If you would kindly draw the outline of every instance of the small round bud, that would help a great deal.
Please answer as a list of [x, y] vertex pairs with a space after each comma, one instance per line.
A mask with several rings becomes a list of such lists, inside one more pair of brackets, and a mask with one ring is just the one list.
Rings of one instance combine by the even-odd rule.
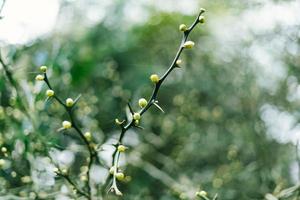
[[82, 166], [81, 168], [80, 166], [80, 171], [83, 173], [87, 173], [89, 168], [87, 167], [89, 166]]
[[14, 179], [17, 175], [18, 174], [14, 171], [13, 172], [12, 170], [11, 175]]
[[21, 181], [24, 183], [30, 183], [31, 181], [31, 177], [29, 176], [23, 176], [22, 178], [21, 176]]
[[49, 89], [46, 91], [46, 95], [49, 97], [55, 96], [53, 95], [55, 94], [53, 90]]
[[207, 11], [203, 8], [200, 8], [200, 11], [203, 13]]
[[199, 197], [203, 196], [206, 197], [207, 196], [207, 192], [202, 190], [203, 191], [198, 192], [200, 191], [196, 192], [196, 196], [201, 196]]
[[159, 81], [159, 76], [157, 74], [153, 74], [150, 76], [150, 80], [154, 83], [158, 83]]
[[179, 30], [185, 32], [187, 30], [187, 26], [185, 24], [181, 24], [179, 27]]
[[34, 78], [38, 81], [43, 81], [44, 80], [44, 76], [39, 74], [40, 75], [38, 75]]
[[115, 168], [113, 165], [109, 170], [109, 172], [112, 176], [114, 174]]
[[127, 147], [123, 145], [119, 145], [117, 149], [119, 152], [126, 152], [124, 151], [128, 148]]
[[6, 147], [2, 147], [1, 150], [4, 154], [5, 153], [7, 152], [7, 148]]
[[76, 195], [78, 191], [77, 190], [76, 188], [73, 188], [73, 194], [75, 194]]
[[198, 20], [200, 21], [198, 22], [202, 24], [206, 21], [205, 20], [204, 16], [200, 16]]
[[116, 176], [117, 180], [121, 181], [124, 180], [125, 176], [122, 172], [118, 172], [117, 174], [116, 172]]
[[40, 68], [40, 72], [41, 71], [45, 73], [47, 70], [47, 66], [41, 66]]
[[55, 173], [59, 173], [59, 169], [56, 167], [54, 168], [53, 169], [54, 174]]
[[134, 113], [133, 115], [133, 119], [136, 120], [140, 120], [141, 116], [139, 113]]
[[72, 107], [74, 103], [73, 99], [71, 98], [67, 98], [66, 101], [66, 106], [68, 107]]
[[134, 122], [135, 126], [138, 126], [140, 121], [139, 120], [135, 120]]
[[146, 99], [144, 98], [140, 98], [142, 99], [139, 99], [138, 103], [141, 108], [144, 108], [148, 103]]
[[184, 48], [190, 49], [194, 47], [195, 43], [192, 41], [186, 41], [183, 45]]
[[0, 168], [4, 166], [5, 164], [5, 160], [4, 159], [0, 159]]
[[87, 141], [91, 141], [92, 136], [90, 132], [86, 132], [85, 131], [84, 136], [87, 140]]
[[66, 168], [63, 168], [61, 171], [62, 175], [67, 175], [68, 171]]
[[63, 120], [62, 125], [64, 129], [68, 129], [72, 127], [72, 126], [71, 122], [67, 121], [64, 121]]
[[182, 60], [180, 59], [179, 58], [176, 62], [177, 66], [178, 65], [182, 64]]
[[80, 178], [80, 180], [84, 182], [87, 181], [87, 176], [86, 175], [82, 175]]

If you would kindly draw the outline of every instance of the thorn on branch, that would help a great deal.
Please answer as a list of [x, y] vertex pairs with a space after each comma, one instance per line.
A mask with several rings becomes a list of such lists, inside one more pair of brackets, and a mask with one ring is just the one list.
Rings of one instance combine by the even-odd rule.
[[154, 101], [153, 104], [163, 113], [165, 113], [163, 109], [158, 105], [158, 101]]
[[133, 126], [142, 130], [144, 130], [144, 127], [140, 126], [135, 126], [137, 125]]
[[75, 98], [73, 106], [74, 107], [80, 99], [82, 95], [80, 94]]

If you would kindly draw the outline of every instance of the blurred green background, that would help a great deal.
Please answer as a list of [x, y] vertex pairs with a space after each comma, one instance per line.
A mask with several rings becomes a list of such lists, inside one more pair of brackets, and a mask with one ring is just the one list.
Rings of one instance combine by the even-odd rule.
[[[9, 81], [0, 64], [0, 146], [8, 149], [0, 152], [0, 199], [74, 199], [71, 189], [63, 180], [54, 176], [48, 156], [52, 155], [72, 172], [72, 176], [80, 185], [80, 168], [86, 156], [82, 142], [73, 130], [66, 133], [57, 132], [66, 116], [63, 109], [55, 101], [45, 101], [45, 85], [34, 81], [39, 65], [47, 65], [51, 82], [57, 94], [64, 99], [82, 94], [76, 111], [83, 131], [91, 131], [95, 142], [103, 147], [99, 154], [106, 166], [93, 166], [93, 180], [98, 191], [105, 190], [103, 183], [110, 165], [111, 146], [118, 138], [119, 130], [114, 123], [115, 118], [124, 118], [126, 104], [129, 100], [134, 108], [138, 109], [137, 100], [142, 97], [149, 98], [153, 87], [148, 78], [152, 73], [163, 74], [173, 59], [181, 40], [181, 34], [177, 27], [182, 23], [191, 24], [202, 6], [206, 9], [206, 24], [197, 27], [190, 37], [196, 43], [195, 48], [184, 52], [181, 57], [183, 64], [171, 74], [159, 92], [159, 102], [165, 113], [163, 114], [154, 107], [144, 115], [141, 124], [145, 130], [132, 129], [127, 133], [124, 142], [131, 149], [121, 158], [124, 171], [132, 180], [120, 184], [125, 199], [194, 199], [195, 191], [206, 190], [211, 197], [218, 193], [219, 199], [262, 199], [268, 193], [278, 194], [281, 190], [299, 184], [299, 169], [297, 159], [297, 144], [300, 137], [299, 114], [300, 86], [298, 82], [300, 62], [299, 56], [300, 34], [300, 1], [278, 1], [266, 0], [236, 1], [232, 0], [216, 1], [202, 0], [108, 1], [83, 0], [73, 1], [56, 1], [55, 24], [44, 24], [49, 30], [39, 33], [39, 24], [32, 28], [29, 24], [50, 15], [46, 10], [54, 2], [44, 1], [40, 10], [32, 4], [27, 7], [17, 8], [30, 12], [32, 16], [22, 30], [14, 29], [10, 18], [19, 2], [6, 1], [2, 14], [4, 18], [0, 22], [1, 53], [4, 61], [8, 64], [18, 85], [17, 90]], [[21, 36], [12, 37], [13, 30], [22, 32]], [[105, 195], [104, 199], [115, 199], [114, 195]], [[292, 198], [297, 199], [297, 190]]]

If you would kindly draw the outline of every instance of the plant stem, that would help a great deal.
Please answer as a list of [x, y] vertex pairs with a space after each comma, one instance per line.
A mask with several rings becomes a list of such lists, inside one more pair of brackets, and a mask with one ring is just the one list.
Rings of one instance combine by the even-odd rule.
[[[159, 90], [161, 86], [170, 73], [177, 67], [176, 63], [184, 49], [183, 43], [184, 44], [187, 40], [189, 35], [195, 27], [199, 22], [199, 17], [205, 12], [203, 8], [201, 10], [197, 17], [194, 21], [192, 25], [185, 31], [184, 32], [180, 45], [176, 54], [171, 64], [167, 70], [156, 84], [150, 97], [148, 101], [149, 103], [143, 108], [138, 112], [141, 116], [154, 104], [156, 104], [156, 100], [158, 95]], [[112, 155], [112, 165], [114, 165], [114, 163], [119, 163], [114, 161], [119, 158], [119, 156], [117, 156], [117, 146], [121, 144], [122, 144], [123, 139], [127, 131], [128, 130], [134, 126], [134, 121], [136, 121], [132, 118], [125, 126], [122, 126], [121, 132], [118, 141], [114, 146], [116, 147]], [[108, 183], [108, 179], [109, 179], [111, 175], [110, 174], [107, 178], [106, 183]], [[129, 104], [128, 103], [131, 113], [133, 112]], [[119, 166], [114, 166], [117, 167]]]
[[[84, 134], [81, 130], [77, 124], [77, 120], [75, 119], [75, 115], [73, 111], [73, 106], [71, 107], [69, 107], [55, 94], [53, 97], [57, 102], [63, 106], [68, 114], [69, 117], [73, 128], [74, 128], [80, 137], [84, 142], [86, 147], [87, 147], [89, 154], [88, 164], [87, 177], [87, 183], [86, 185], [88, 192], [87, 196], [85, 195], [88, 199], [92, 199], [91, 189], [90, 182], [90, 174], [91, 168], [95, 159], [97, 159], [97, 155], [95, 151], [92, 148], [89, 142], [84, 135]], [[46, 73], [44, 73], [44, 80], [48, 87], [48, 88], [52, 90], [52, 88]], [[70, 182], [68, 179], [66, 180], [69, 182]]]

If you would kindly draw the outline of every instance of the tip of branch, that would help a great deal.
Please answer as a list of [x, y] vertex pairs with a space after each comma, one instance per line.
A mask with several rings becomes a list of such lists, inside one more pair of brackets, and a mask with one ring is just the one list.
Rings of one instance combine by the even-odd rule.
[[114, 193], [119, 196], [122, 196], [123, 195], [121, 191], [117, 188], [113, 186], [107, 191]]

